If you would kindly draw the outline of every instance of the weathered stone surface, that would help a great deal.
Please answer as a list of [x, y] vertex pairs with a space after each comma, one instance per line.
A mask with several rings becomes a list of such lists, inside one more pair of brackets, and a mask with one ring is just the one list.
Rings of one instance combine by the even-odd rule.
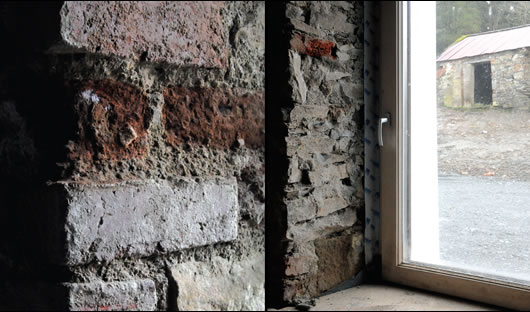
[[263, 93], [256, 93], [239, 96], [234, 95], [231, 90], [227, 89], [195, 88], [169, 87], [164, 92], [165, 105], [163, 111], [163, 118], [168, 143], [174, 146], [186, 143], [210, 145], [216, 147], [229, 147], [235, 144], [239, 139], [243, 139], [245, 146], [255, 148], [264, 146], [264, 114], [265, 106]]
[[313, 219], [316, 215], [318, 207], [316, 202], [311, 194], [307, 196], [290, 200], [286, 200], [287, 214], [287, 221], [292, 224], [307, 220]]
[[223, 28], [221, 12], [224, 2], [219, 1], [197, 2], [190, 1], [174, 2], [165, 1], [143, 2], [125, 2], [71, 1], [64, 4], [61, 10], [61, 35], [65, 42], [73, 46], [86, 49], [91, 52], [97, 52], [133, 58], [139, 60], [156, 61], [163, 61], [179, 65], [195, 65], [209, 67], [224, 67], [226, 63], [226, 40]]
[[296, 86], [293, 90], [293, 100], [298, 103], [305, 104], [307, 99], [307, 86], [303, 76], [303, 73], [301, 69], [301, 58], [299, 52], [289, 50], [289, 54], [291, 69], [291, 85]]
[[299, 20], [295, 18], [289, 18], [290, 22], [296, 30], [315, 36], [318, 38], [323, 38], [326, 36], [325, 32], [324, 32], [309, 25], [304, 22]]
[[302, 177], [302, 172], [299, 168], [298, 158], [292, 158], [289, 164], [288, 175], [288, 183], [296, 183], [301, 181]]
[[115, 160], [141, 157], [145, 155], [148, 149], [147, 130], [152, 119], [153, 113], [149, 106], [149, 101], [145, 93], [136, 87], [112, 80], [103, 80], [99, 81], [87, 81], [79, 83], [72, 82], [70, 87], [74, 90], [74, 106], [77, 117], [78, 137], [76, 142], [70, 142], [68, 146], [70, 151], [69, 158], [86, 160], [101, 159]]
[[[54, 207], [60, 211], [66, 210], [65, 225], [55, 224], [54, 228], [61, 233], [66, 230], [65, 257], [57, 259], [55, 254], [49, 255], [56, 262], [72, 265], [86, 263], [93, 260], [108, 261], [117, 257], [140, 255], [148, 256], [156, 252], [170, 252], [185, 248], [229, 241], [236, 239], [238, 230], [238, 194], [236, 178], [211, 177], [213, 178], [176, 178], [171, 181], [149, 181], [96, 185], [73, 183], [59, 183], [55, 186], [63, 190], [68, 202], [67, 207]], [[63, 244], [60, 238], [51, 243], [55, 246]]]
[[315, 188], [312, 194], [318, 207], [317, 210], [317, 216], [321, 217], [350, 206], [360, 205], [359, 201], [354, 198], [355, 187], [345, 185], [339, 180], [337, 179], [331, 183]]
[[290, 240], [301, 243], [311, 241], [331, 234], [334, 232], [338, 232], [352, 226], [357, 220], [356, 214], [353, 209], [344, 209], [344, 211], [340, 211], [336, 213], [307, 222], [295, 224], [290, 226], [287, 231], [287, 238]]
[[68, 310], [76, 311], [156, 311], [157, 295], [154, 282], [151, 280], [128, 280], [130, 281], [112, 282], [71, 283], [66, 283], [63, 285], [67, 288], [68, 294]]
[[329, 108], [325, 106], [309, 105], [297, 105], [291, 110], [290, 114], [291, 122], [296, 124], [303, 120], [320, 119], [324, 119], [328, 116]]
[[265, 310], [265, 295], [264, 291], [265, 267], [265, 260], [263, 256], [257, 255], [240, 261], [229, 261], [220, 257], [214, 257], [209, 263], [193, 261], [179, 264], [172, 269], [172, 276], [178, 287], [177, 305], [179, 310], [190, 311], [210, 310], [252, 311]]
[[326, 154], [330, 154], [333, 152], [333, 148], [336, 143], [336, 141], [327, 136], [321, 135], [317, 133], [300, 137], [296, 136], [288, 137], [286, 138], [287, 142], [287, 156], [297, 155], [305, 160], [311, 159], [314, 153]]
[[358, 232], [350, 233], [348, 230], [347, 232], [335, 237], [319, 239], [315, 241], [315, 252], [318, 258], [318, 272], [316, 276], [316, 280], [318, 284], [318, 289], [322, 292], [331, 289], [347, 279], [353, 278], [355, 274], [359, 272], [363, 265], [362, 254], [363, 250], [362, 246], [363, 234]]
[[286, 258], [286, 270], [285, 272], [286, 276], [295, 276], [308, 273], [313, 273], [317, 271], [318, 265], [318, 258], [316, 255], [314, 242], [308, 242], [295, 245], [293, 249]]
[[257, 90], [264, 89], [265, 73], [265, 1], [233, 1], [227, 3], [226, 12], [233, 12], [232, 24], [224, 27], [230, 27], [230, 34], [229, 38], [230, 46], [229, 69], [228, 74], [229, 78], [239, 82], [242, 88]]
[[347, 169], [345, 164], [339, 164], [323, 167], [318, 168], [318, 170], [309, 172], [309, 179], [313, 185], [318, 186], [331, 181], [343, 179], [349, 177]]
[[348, 16], [340, 11], [338, 7], [344, 8], [342, 4], [338, 3], [331, 3], [323, 1], [319, 2], [311, 2], [311, 12], [309, 24], [313, 27], [332, 34], [339, 33], [344, 33], [348, 34], [354, 32], [356, 26], [348, 21]]

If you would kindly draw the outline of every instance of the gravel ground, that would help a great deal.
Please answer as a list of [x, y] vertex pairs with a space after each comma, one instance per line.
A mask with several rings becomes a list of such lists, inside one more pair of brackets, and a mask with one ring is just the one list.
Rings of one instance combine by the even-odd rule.
[[459, 268], [508, 277], [513, 280], [522, 280], [524, 284], [530, 285], [530, 243], [528, 239], [530, 235], [530, 182], [512, 181], [507, 181], [497, 177], [473, 177], [453, 176], [453, 177], [439, 177], [440, 221], [440, 258], [445, 264], [450, 266], [456, 264]]
[[530, 111], [492, 109], [484, 110], [463, 110], [440, 107], [438, 111], [438, 139], [439, 173], [445, 175], [482, 176], [495, 176], [510, 180], [530, 181]]
[[439, 107], [438, 112], [438, 132], [440, 223], [440, 259], [448, 265], [455, 263], [470, 270], [490, 273], [523, 280], [530, 285], [530, 185], [530, 112], [526, 111], [487, 109], [481, 110], [462, 110]]

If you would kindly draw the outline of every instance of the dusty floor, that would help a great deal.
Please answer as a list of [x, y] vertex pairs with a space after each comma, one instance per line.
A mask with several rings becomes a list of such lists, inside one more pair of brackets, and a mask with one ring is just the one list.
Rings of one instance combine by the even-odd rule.
[[530, 120], [530, 111], [502, 109], [481, 109], [467, 110], [438, 107], [438, 141], [439, 171], [440, 175], [487, 176], [494, 176], [509, 180], [524, 181], [530, 181]]
[[[316, 305], [309, 310], [312, 311], [414, 311], [495, 311], [499, 308], [488, 306], [451, 297], [444, 296], [421, 291], [409, 288], [387, 285], [378, 285], [367, 284], [347, 289], [316, 299]], [[297, 311], [292, 306], [281, 310], [282, 311]]]

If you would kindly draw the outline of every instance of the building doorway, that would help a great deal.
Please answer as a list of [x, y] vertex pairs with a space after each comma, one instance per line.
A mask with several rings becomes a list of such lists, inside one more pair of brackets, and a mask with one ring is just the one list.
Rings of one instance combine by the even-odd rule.
[[489, 62], [474, 63], [474, 104], [491, 105], [492, 103], [492, 92], [491, 69], [491, 63]]

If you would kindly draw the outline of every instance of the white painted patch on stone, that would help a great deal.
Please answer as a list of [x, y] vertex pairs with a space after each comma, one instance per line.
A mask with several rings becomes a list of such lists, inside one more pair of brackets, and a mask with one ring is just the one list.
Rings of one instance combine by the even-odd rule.
[[157, 181], [153, 180], [104, 185], [72, 183], [57, 184], [66, 191], [68, 204], [66, 208], [58, 207], [67, 211], [65, 224], [54, 225], [62, 231], [66, 230], [66, 244], [59, 239], [53, 243], [59, 247], [65, 244], [66, 252], [65, 259], [55, 260], [61, 264], [74, 265], [86, 263], [94, 260], [105, 261], [127, 256], [145, 256], [160, 252], [172, 252], [185, 248], [208, 245], [220, 242], [227, 242], [236, 239], [238, 231], [238, 193], [236, 178], [211, 177], [194, 179], [181, 177], [170, 181]]
[[97, 94], [93, 93], [93, 91], [91, 90], [86, 90], [82, 92], [82, 96], [85, 100], [90, 101], [94, 103], [99, 103], [100, 100]]
[[155, 283], [151, 280], [131, 280], [127, 281], [114, 282], [68, 283], [64, 283], [68, 293], [68, 310], [73, 311], [152, 311], [156, 310], [157, 298]]

